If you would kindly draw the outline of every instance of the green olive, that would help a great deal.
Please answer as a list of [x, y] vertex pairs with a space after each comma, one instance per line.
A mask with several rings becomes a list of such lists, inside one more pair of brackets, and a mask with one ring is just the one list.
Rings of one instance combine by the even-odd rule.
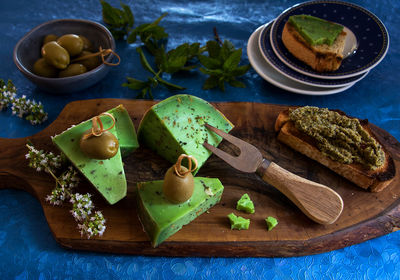
[[87, 71], [86, 67], [82, 64], [78, 63], [74, 63], [67, 66], [67, 68], [61, 71], [60, 71], [58, 76], [61, 78], [73, 76], [82, 74], [86, 72], [88, 72]]
[[93, 49], [93, 45], [91, 41], [86, 37], [81, 35], [79, 35], [79, 36], [83, 42], [83, 50], [86, 51], [92, 51]]
[[67, 50], [60, 46], [57, 42], [53, 41], [46, 43], [42, 48], [41, 52], [43, 57], [46, 61], [49, 64], [59, 69], [65, 69], [68, 65], [70, 62], [70, 57], [67, 51]]
[[[165, 196], [170, 202], [175, 203], [181, 203], [186, 201], [192, 196], [194, 188], [194, 179], [192, 173], [188, 173], [183, 176], [185, 177], [179, 177], [175, 172], [175, 166], [171, 166], [173, 167], [169, 168], [165, 175], [163, 185], [163, 192]], [[181, 166], [181, 171], [185, 173], [188, 169], [185, 166]]]
[[46, 35], [43, 41], [43, 45], [47, 43], [52, 41], [56, 41], [58, 37], [59, 36], [52, 34], [48, 34], [50, 35]]
[[84, 44], [82, 39], [78, 35], [72, 34], [66, 34], [57, 39], [57, 43], [61, 46], [67, 50], [70, 55], [70, 56], [74, 56], [78, 55], [82, 52]]
[[[89, 71], [95, 68], [100, 65], [100, 61], [101, 61], [99, 57], [98, 56], [94, 56], [83, 60], [80, 60], [79, 63], [83, 64], [87, 69]], [[88, 55], [92, 54], [92, 52], [88, 51], [82, 51], [82, 53], [77, 57], [79, 58]]]
[[111, 132], [107, 131], [102, 132], [101, 136], [96, 136], [92, 135], [88, 137], [84, 136], [91, 133], [91, 129], [88, 129], [82, 136], [80, 140], [80, 149], [87, 157], [95, 159], [108, 159], [114, 157], [118, 151], [119, 147], [119, 143], [117, 138]]
[[40, 58], [34, 63], [33, 68], [33, 72], [37, 75], [45, 77], [52, 78], [57, 77], [58, 73], [58, 69], [53, 66], [48, 64], [45, 60], [44, 58]]

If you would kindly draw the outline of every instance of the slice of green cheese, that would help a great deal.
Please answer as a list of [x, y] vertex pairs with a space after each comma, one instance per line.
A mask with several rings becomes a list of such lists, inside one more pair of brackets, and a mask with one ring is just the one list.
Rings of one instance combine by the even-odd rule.
[[295, 28], [308, 43], [312, 45], [318, 45], [325, 44], [332, 45], [338, 36], [343, 30], [343, 26], [320, 18], [308, 15], [294, 15], [290, 16], [288, 22], [294, 26]]
[[169, 237], [177, 232], [185, 225], [189, 223], [220, 201], [224, 188], [219, 179], [213, 178], [194, 177], [195, 185], [192, 197], [186, 202], [179, 204], [174, 204], [168, 201], [165, 197], [162, 190], [163, 180], [140, 183], [138, 183], [137, 194], [138, 215], [145, 230], [151, 241], [153, 247], [156, 247]]
[[[79, 144], [80, 139], [83, 133], [92, 127], [92, 121], [88, 120], [70, 128], [60, 134], [53, 137], [53, 142], [67, 157], [78, 170], [85, 176], [110, 204], [114, 204], [126, 196], [127, 190], [127, 184], [125, 176], [121, 153], [126, 154], [133, 151], [139, 146], [136, 135], [135, 129], [127, 111], [122, 105], [120, 105], [108, 111], [115, 119], [115, 126], [109, 131], [116, 136], [120, 143], [120, 147], [116, 155], [110, 159], [102, 160], [93, 159], [89, 158], [81, 152]], [[100, 117], [105, 128], [112, 126], [112, 120], [106, 116]]]
[[237, 202], [237, 204], [236, 209], [250, 214], [255, 212], [254, 204], [247, 193], [245, 193]]
[[218, 146], [222, 139], [221, 137], [210, 131], [203, 125], [207, 123], [224, 131], [229, 132], [233, 128], [233, 124], [219, 111], [208, 102], [195, 96], [187, 95], [175, 95], [164, 100], [156, 104], [149, 109], [141, 121], [138, 130], [138, 136], [140, 144], [144, 144], [172, 163], [176, 162], [179, 155], [185, 154], [194, 156], [198, 162], [198, 169], [194, 172], [194, 176], [212, 153], [202, 146], [205, 141], [214, 146]]

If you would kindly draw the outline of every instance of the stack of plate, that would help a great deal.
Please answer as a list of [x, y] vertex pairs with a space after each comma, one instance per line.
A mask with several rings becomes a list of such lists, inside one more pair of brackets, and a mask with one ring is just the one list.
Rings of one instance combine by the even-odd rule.
[[[296, 5], [286, 10], [274, 20], [257, 28], [249, 38], [247, 52], [250, 63], [259, 75], [276, 86], [292, 92], [311, 95], [326, 95], [341, 92], [349, 88], [366, 76], [371, 69], [378, 65], [387, 53], [389, 42], [388, 32], [383, 24], [375, 15], [363, 8], [354, 4], [337, 1], [313, 1]], [[333, 72], [320, 73], [315, 71], [289, 53], [283, 44], [281, 37], [283, 28], [289, 17], [298, 14], [307, 14], [344, 25], [344, 30], [347, 34], [343, 60], [339, 69]]]

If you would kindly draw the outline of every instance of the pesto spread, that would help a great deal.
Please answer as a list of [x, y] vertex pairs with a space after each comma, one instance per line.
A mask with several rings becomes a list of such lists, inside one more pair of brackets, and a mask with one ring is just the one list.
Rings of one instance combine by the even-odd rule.
[[307, 15], [294, 15], [289, 17], [288, 21], [300, 34], [309, 44], [313, 45], [317, 45], [326, 44], [330, 46], [332, 45], [338, 36], [343, 30], [343, 26], [335, 23], [318, 18], [313, 16]]
[[358, 119], [348, 117], [327, 109], [307, 106], [290, 111], [289, 117], [294, 122], [297, 129], [315, 139], [318, 147], [323, 154], [334, 160], [347, 164], [355, 162], [362, 164], [366, 169], [374, 170], [383, 165], [385, 161], [385, 154], [380, 144], [363, 128]]

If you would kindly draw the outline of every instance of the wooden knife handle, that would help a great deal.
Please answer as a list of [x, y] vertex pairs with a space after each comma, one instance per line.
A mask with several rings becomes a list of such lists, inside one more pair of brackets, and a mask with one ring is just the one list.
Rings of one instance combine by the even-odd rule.
[[276, 188], [286, 196], [306, 215], [315, 222], [322, 224], [331, 224], [337, 220], [343, 209], [343, 201], [339, 194], [326, 186], [306, 179], [290, 172], [276, 164], [271, 162], [268, 167], [264, 169], [262, 174], [260, 174], [263, 180]]

